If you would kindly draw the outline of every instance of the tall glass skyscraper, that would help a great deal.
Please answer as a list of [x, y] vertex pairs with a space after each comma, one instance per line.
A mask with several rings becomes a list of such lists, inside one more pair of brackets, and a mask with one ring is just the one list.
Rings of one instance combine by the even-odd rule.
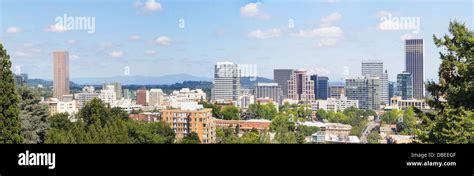
[[281, 89], [283, 94], [283, 98], [287, 98], [288, 96], [288, 80], [290, 80], [291, 76], [293, 73], [293, 69], [274, 69], [274, 76], [273, 78], [275, 83], [276, 83], [281, 86]]
[[396, 95], [402, 97], [403, 100], [408, 100], [413, 98], [413, 83], [412, 76], [411, 74], [407, 72], [404, 72], [397, 75], [397, 88]]
[[408, 39], [406, 40], [405, 41], [405, 71], [411, 73], [413, 81], [413, 98], [418, 99], [423, 99], [425, 91], [424, 86], [424, 67], [423, 63], [424, 55], [424, 50], [423, 39]]
[[315, 74], [310, 76], [310, 79], [314, 81], [314, 90], [315, 98], [318, 99], [327, 100], [327, 99], [329, 95], [329, 78], [324, 76], [319, 76]]

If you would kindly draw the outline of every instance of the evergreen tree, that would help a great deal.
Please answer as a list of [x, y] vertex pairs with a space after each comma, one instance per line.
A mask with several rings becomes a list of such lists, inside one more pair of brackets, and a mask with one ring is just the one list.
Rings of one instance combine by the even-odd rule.
[[10, 57], [7, 53], [0, 42], [0, 143], [23, 143], [23, 138], [21, 134], [21, 122], [19, 116], [20, 111], [19, 104], [19, 97], [16, 91], [15, 84], [12, 71], [11, 70], [11, 65]]
[[449, 31], [450, 35], [446, 35], [442, 38], [438, 38], [433, 35], [435, 45], [444, 49], [444, 52], [440, 52], [441, 64], [439, 68], [439, 83], [431, 81], [427, 83], [427, 90], [434, 97], [428, 101], [429, 105], [435, 109], [435, 113], [423, 113], [418, 110], [414, 113], [418, 113], [422, 121], [419, 129], [417, 133], [421, 142], [428, 143], [474, 143], [474, 100], [474, 71], [474, 31], [469, 30], [465, 25], [455, 21], [449, 23]]
[[24, 140], [23, 142], [31, 144], [38, 143], [43, 143], [46, 134], [46, 130], [49, 128], [48, 117], [48, 108], [45, 104], [40, 104], [40, 96], [37, 91], [25, 86], [18, 88], [18, 91], [21, 99], [20, 106], [21, 111], [20, 112], [21, 125], [22, 129], [22, 133]]

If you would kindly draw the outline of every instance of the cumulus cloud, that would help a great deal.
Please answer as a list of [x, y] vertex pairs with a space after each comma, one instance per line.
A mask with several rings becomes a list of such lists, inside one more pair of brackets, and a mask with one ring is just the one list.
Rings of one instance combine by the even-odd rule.
[[123, 51], [113, 51], [109, 53], [109, 56], [114, 58], [118, 58], [123, 57], [124, 53]]
[[12, 27], [8, 27], [6, 31], [8, 33], [18, 33], [23, 32], [23, 29], [20, 27], [14, 26], [10, 26]]
[[157, 38], [154, 40], [155, 45], [156, 44], [161, 45], [165, 45], [167, 46], [171, 44], [171, 39], [169, 37], [165, 36], [161, 36]]
[[254, 3], [249, 3], [240, 8], [240, 12], [241, 16], [246, 17], [255, 17], [261, 19], [269, 19], [270, 17], [270, 15], [263, 12], [262, 11], [262, 3], [258, 2]]
[[393, 16], [400, 15], [400, 13], [395, 11], [379, 10], [381, 11], [379, 11], [374, 15], [379, 18], [387, 16]]
[[342, 15], [340, 13], [336, 12], [333, 13], [327, 16], [322, 18], [321, 21], [320, 27], [321, 26], [331, 26], [333, 22], [334, 22], [338, 21], [342, 19]]
[[150, 13], [156, 11], [161, 11], [163, 9], [161, 4], [160, 3], [155, 1], [156, 0], [147, 0], [146, 2], [138, 1], [137, 1], [134, 3], [134, 7], [140, 11], [138, 12], [145, 13]]
[[294, 36], [305, 38], [316, 38], [318, 39], [317, 46], [319, 47], [336, 45], [341, 39], [343, 35], [343, 30], [339, 27], [332, 24], [333, 23], [342, 19], [342, 15], [337, 12], [335, 12], [331, 14], [322, 18], [321, 18], [319, 27], [307, 30], [300, 30], [296, 33], [291, 34]]
[[272, 28], [274, 29], [271, 29], [263, 31], [259, 29], [251, 32], [248, 35], [249, 38], [260, 39], [266, 39], [279, 37], [283, 34], [282, 33], [281, 29], [276, 28]]

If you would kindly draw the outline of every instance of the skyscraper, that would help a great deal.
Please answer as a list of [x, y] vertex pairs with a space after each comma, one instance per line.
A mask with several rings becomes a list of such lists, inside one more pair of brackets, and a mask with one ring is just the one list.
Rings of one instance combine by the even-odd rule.
[[391, 82], [390, 80], [389, 85], [389, 99], [390, 99], [395, 96], [396, 88], [395, 90], [396, 84], [395, 82]]
[[403, 101], [404, 100], [408, 100], [413, 98], [413, 79], [411, 74], [405, 71], [406, 72], [401, 73], [397, 75], [397, 88], [396, 95], [401, 97]]
[[423, 99], [425, 91], [424, 86], [424, 64], [423, 66], [424, 52], [423, 39], [409, 39], [405, 40], [405, 71], [411, 73], [413, 81], [413, 98], [418, 99]]
[[290, 80], [288, 80], [288, 98], [290, 99], [297, 100], [302, 102], [307, 103], [311, 102], [315, 100], [314, 89], [314, 81], [310, 79], [305, 70], [299, 69], [292, 72], [294, 73], [291, 76]]
[[282, 91], [281, 86], [276, 83], [257, 83], [257, 84], [254, 89], [254, 93], [255, 99], [262, 98], [269, 98], [273, 100], [273, 101], [277, 103], [281, 103], [282, 97]]
[[122, 86], [120, 82], [114, 82], [112, 83], [104, 83], [102, 89], [106, 89], [108, 87], [106, 86], [112, 85], [114, 86], [114, 90], [116, 94], [116, 98], [118, 99], [122, 99], [123, 95], [122, 97]]
[[315, 99], [320, 99], [325, 100], [328, 98], [329, 94], [329, 78], [324, 76], [319, 76], [315, 74], [310, 76], [310, 79], [314, 81], [314, 89]]
[[344, 91], [344, 86], [342, 85], [332, 85], [329, 87], [330, 93], [329, 98], [333, 98], [337, 99], [341, 98], [341, 95], [345, 94]]
[[63, 96], [69, 94], [69, 56], [68, 52], [62, 51], [57, 51], [53, 53], [53, 97], [59, 99], [59, 100], [63, 100]]
[[149, 92], [149, 105], [152, 106], [159, 106], [163, 104], [164, 97], [164, 93], [163, 93], [162, 89], [151, 89]]
[[144, 88], [140, 89], [139, 88], [136, 92], [136, 104], [144, 106], [148, 105], [147, 104], [147, 90]]
[[291, 76], [293, 73], [293, 69], [274, 69], [274, 76], [273, 78], [275, 83], [276, 83], [281, 86], [282, 91], [283, 93], [283, 97], [286, 98], [288, 97], [288, 80], [290, 80]]
[[380, 81], [379, 77], [360, 77], [356, 78], [345, 78], [345, 94], [348, 100], [359, 100], [359, 109], [367, 109], [376, 110], [380, 109]]
[[231, 62], [218, 62], [215, 64], [214, 85], [212, 92], [212, 100], [217, 101], [231, 101], [235, 102], [238, 100], [240, 91], [240, 81], [241, 73], [238, 65]]
[[379, 77], [380, 81], [380, 102], [388, 105], [389, 103], [389, 95], [388, 78], [388, 74], [386, 69], [384, 73], [383, 63], [382, 61], [376, 60], [363, 60], [362, 63], [361, 68], [362, 76], [371, 77]]

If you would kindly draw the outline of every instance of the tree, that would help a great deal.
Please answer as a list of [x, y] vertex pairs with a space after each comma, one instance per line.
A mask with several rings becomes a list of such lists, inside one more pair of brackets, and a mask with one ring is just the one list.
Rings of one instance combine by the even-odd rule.
[[197, 133], [196, 132], [192, 132], [188, 134], [182, 139], [181, 143], [184, 144], [200, 144], [201, 142]]
[[464, 24], [454, 21], [449, 23], [449, 31], [450, 35], [446, 35], [442, 38], [438, 38], [433, 34], [434, 44], [439, 48], [443, 48], [444, 52], [439, 53], [441, 61], [438, 74], [439, 78], [439, 82], [429, 81], [426, 86], [428, 91], [434, 98], [428, 100], [428, 104], [436, 110], [432, 113], [423, 113], [417, 110], [416, 112], [421, 119], [420, 127], [417, 134], [421, 142], [426, 143], [474, 143], [474, 100], [474, 71], [474, 31], [470, 30]]
[[311, 126], [299, 125], [297, 128], [299, 133], [301, 133], [304, 137], [306, 136], [310, 136], [315, 133], [321, 130], [320, 129], [320, 128], [316, 126]]
[[23, 138], [21, 134], [21, 123], [19, 115], [20, 111], [19, 104], [19, 97], [16, 91], [15, 84], [12, 71], [11, 70], [11, 64], [10, 57], [7, 53], [0, 42], [0, 143], [9, 143], [17, 144], [23, 142]]
[[318, 109], [316, 113], [318, 120], [322, 121], [327, 118], [327, 112], [323, 109]]
[[46, 132], [49, 127], [48, 117], [48, 109], [47, 105], [40, 104], [40, 97], [39, 92], [30, 88], [26, 86], [24, 86], [17, 89], [21, 99], [20, 106], [20, 115], [22, 131], [22, 135], [24, 139], [23, 143], [33, 144], [38, 143], [42, 143], [46, 136]]
[[224, 106], [221, 110], [221, 114], [223, 117], [223, 119], [228, 120], [240, 120], [240, 116], [239, 109], [237, 107], [233, 106]]
[[376, 144], [379, 143], [379, 140], [382, 139], [378, 132], [372, 131], [367, 137], [367, 139], [368, 143], [372, 144]]
[[401, 134], [406, 135], [412, 135], [415, 133], [416, 127], [417, 119], [414, 115], [414, 112], [413, 107], [409, 107], [408, 109], [404, 111], [402, 121], [397, 124], [397, 130], [400, 131]]

